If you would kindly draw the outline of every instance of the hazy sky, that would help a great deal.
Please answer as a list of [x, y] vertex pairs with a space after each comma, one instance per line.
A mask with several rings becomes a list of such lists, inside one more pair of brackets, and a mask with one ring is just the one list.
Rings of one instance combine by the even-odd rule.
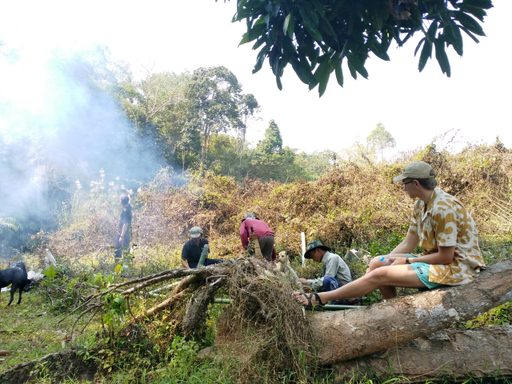
[[[324, 96], [319, 99], [317, 89], [311, 91], [297, 79], [291, 69], [285, 72], [283, 92], [278, 90], [268, 63], [256, 74], [251, 74], [257, 53], [248, 45], [237, 47], [244, 29], [242, 23], [230, 23], [237, 1], [191, 0], [125, 0], [23, 1], [1, 1], [0, 8], [0, 40], [9, 47], [15, 47], [37, 59], [45, 56], [54, 47], [76, 50], [98, 44], [107, 45], [115, 58], [128, 62], [135, 73], [141, 76], [150, 72], [193, 70], [202, 66], [223, 65], [236, 74], [245, 92], [254, 94], [262, 107], [259, 121], [252, 122], [248, 135], [254, 141], [260, 139], [270, 119], [274, 119], [280, 127], [285, 145], [308, 152], [326, 149], [338, 151], [351, 146], [357, 140], [364, 142], [370, 132], [380, 121], [395, 138], [398, 151], [423, 147], [438, 136], [438, 144], [492, 143], [498, 135], [508, 148], [512, 148], [512, 109], [510, 94], [512, 87], [510, 25], [508, 21], [512, 12], [512, 1], [496, 0], [483, 26], [487, 36], [478, 44], [465, 37], [464, 56], [460, 58], [453, 52], [449, 53], [452, 69], [452, 78], [443, 76], [436, 61], [430, 61], [422, 73], [417, 72], [417, 58], [413, 56], [414, 45], [402, 48], [390, 47], [391, 62], [384, 62], [372, 56], [368, 61], [369, 79], [353, 80], [345, 70], [346, 86], [340, 88], [333, 77]], [[23, 75], [36, 85], [45, 81], [44, 73], [33, 69]], [[28, 103], [36, 101], [21, 95], [14, 95]]]

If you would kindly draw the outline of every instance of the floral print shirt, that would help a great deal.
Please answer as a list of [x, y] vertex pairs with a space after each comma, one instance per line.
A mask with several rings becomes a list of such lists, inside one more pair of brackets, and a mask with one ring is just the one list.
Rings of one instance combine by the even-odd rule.
[[436, 187], [427, 205], [422, 200], [418, 199], [414, 206], [413, 216], [408, 231], [418, 235], [419, 239], [419, 244], [424, 250], [423, 254], [430, 254], [438, 251], [438, 247], [455, 247], [455, 253], [453, 263], [446, 265], [431, 265], [429, 273], [429, 281], [445, 285], [460, 285], [472, 282], [476, 275], [485, 265], [478, 243], [478, 234], [474, 220], [458, 199]]

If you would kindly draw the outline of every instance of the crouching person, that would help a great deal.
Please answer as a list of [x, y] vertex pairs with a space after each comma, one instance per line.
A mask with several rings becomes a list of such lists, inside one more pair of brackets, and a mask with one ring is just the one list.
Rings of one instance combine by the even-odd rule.
[[[311, 259], [318, 263], [323, 263], [322, 276], [315, 279], [307, 279], [301, 278], [300, 281], [306, 289], [308, 288], [314, 292], [326, 292], [334, 290], [352, 281], [352, 277], [349, 267], [341, 257], [335, 253], [328, 247], [323, 244], [320, 240], [314, 240], [308, 244], [304, 256], [307, 259]], [[340, 301], [333, 301], [333, 303], [342, 304], [355, 304], [354, 300], [344, 300]]]
[[209, 248], [208, 240], [203, 237], [203, 232], [201, 228], [196, 226], [189, 229], [189, 235], [190, 239], [183, 245], [181, 259], [183, 267], [188, 268], [195, 268], [219, 263], [223, 261], [219, 259], [212, 259], [208, 258]]

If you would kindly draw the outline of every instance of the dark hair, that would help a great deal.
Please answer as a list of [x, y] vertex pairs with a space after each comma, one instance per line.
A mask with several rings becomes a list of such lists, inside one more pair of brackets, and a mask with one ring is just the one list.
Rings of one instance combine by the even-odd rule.
[[130, 198], [129, 195], [124, 195], [122, 196], [121, 197], [121, 204], [126, 205], [130, 202]]
[[409, 181], [414, 181], [414, 180], [418, 181], [420, 185], [424, 188], [428, 190], [434, 190], [437, 185], [437, 182], [435, 178], [433, 177], [429, 178], [425, 178], [421, 179], [409, 178], [403, 180], [403, 183], [407, 183]]

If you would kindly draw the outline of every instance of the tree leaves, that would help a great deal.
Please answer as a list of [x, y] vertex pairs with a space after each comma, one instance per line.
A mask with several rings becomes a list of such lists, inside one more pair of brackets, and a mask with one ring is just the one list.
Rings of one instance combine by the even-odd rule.
[[444, 41], [440, 40], [435, 40], [434, 44], [435, 46], [435, 52], [436, 58], [443, 73], [445, 73], [448, 77], [451, 75], [451, 71], [449, 62], [445, 49]]
[[[364, 0], [356, 1], [312, 0], [305, 1], [293, 0], [238, 0], [235, 21], [246, 20], [247, 30], [239, 44], [257, 40], [252, 49], [259, 49], [253, 73], [259, 71], [267, 59], [276, 78], [277, 87], [282, 88], [281, 78], [285, 67], [290, 63], [297, 76], [311, 89], [317, 87], [320, 96], [324, 94], [329, 78], [334, 70], [339, 85], [343, 87], [344, 79], [342, 64], [345, 58], [352, 77], [357, 78], [358, 74], [367, 78], [366, 60], [373, 54], [382, 60], [390, 60], [387, 52], [393, 40], [401, 46], [415, 34], [423, 34], [415, 53], [421, 49], [418, 66], [421, 72], [432, 55], [432, 50], [435, 46], [435, 57], [441, 69], [447, 76], [451, 74], [447, 48], [452, 47], [457, 54], [463, 55], [463, 39], [461, 30], [477, 43], [477, 36], [485, 36], [481, 24], [486, 16], [486, 10], [492, 7], [492, 0], [453, 0], [449, 1], [429, 0], [403, 1], [394, 0], [386, 1]], [[428, 31], [424, 29], [424, 23], [429, 25]]]

